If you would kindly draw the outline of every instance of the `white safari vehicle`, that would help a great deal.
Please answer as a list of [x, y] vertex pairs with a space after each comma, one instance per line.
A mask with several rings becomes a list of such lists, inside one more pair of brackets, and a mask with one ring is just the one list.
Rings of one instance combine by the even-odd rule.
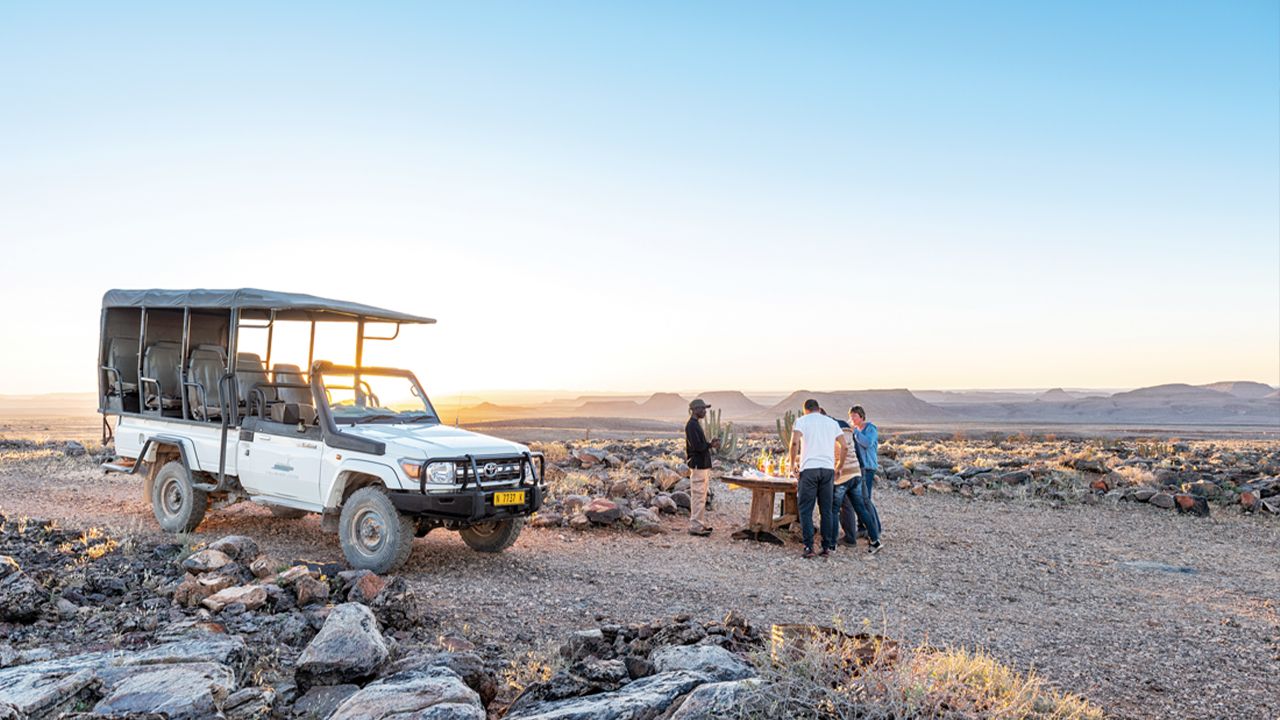
[[[104, 442], [113, 439], [117, 457], [103, 466], [108, 470], [142, 475], [145, 494], [161, 527], [175, 534], [195, 530], [208, 510], [247, 500], [264, 505], [282, 520], [317, 512], [326, 531], [336, 531], [349, 565], [382, 573], [406, 561], [414, 539], [436, 528], [455, 529], [473, 550], [498, 553], [514, 543], [526, 517], [540, 507], [544, 493], [542, 456], [522, 445], [444, 425], [414, 374], [407, 370], [362, 365], [367, 341], [396, 339], [401, 325], [434, 323], [433, 319], [307, 295], [243, 289], [237, 290], [110, 290], [103, 298], [99, 368], [99, 408], [104, 417]], [[340, 365], [314, 358], [317, 326], [327, 333], [343, 322], [354, 336], [354, 365]], [[303, 340], [307, 362], [272, 354], [286, 329]], [[242, 351], [254, 341], [263, 354]]]

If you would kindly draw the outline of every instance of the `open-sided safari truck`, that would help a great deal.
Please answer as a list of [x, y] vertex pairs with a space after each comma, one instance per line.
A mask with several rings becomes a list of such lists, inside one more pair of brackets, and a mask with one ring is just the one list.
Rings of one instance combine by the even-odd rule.
[[[161, 527], [176, 534], [196, 529], [207, 511], [245, 500], [260, 503], [282, 520], [319, 512], [323, 528], [336, 533], [350, 565], [384, 573], [408, 558], [413, 540], [438, 527], [458, 531], [470, 548], [497, 553], [514, 543], [526, 517], [540, 507], [544, 493], [542, 456], [519, 444], [443, 425], [417, 378], [408, 370], [364, 366], [365, 343], [398, 338], [401, 325], [435, 323], [433, 319], [308, 295], [241, 289], [237, 290], [110, 290], [103, 297], [99, 367], [99, 407], [104, 417], [104, 441], [114, 437], [116, 456], [105, 469], [144, 476], [144, 492]], [[354, 365], [339, 365], [315, 358], [317, 325], [354, 324]], [[273, 341], [285, 327], [308, 338], [305, 362], [273, 354]], [[248, 333], [265, 355], [241, 351]]]

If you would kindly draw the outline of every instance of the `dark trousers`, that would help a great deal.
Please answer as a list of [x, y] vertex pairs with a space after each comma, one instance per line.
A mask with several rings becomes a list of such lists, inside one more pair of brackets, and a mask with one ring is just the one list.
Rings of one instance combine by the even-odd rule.
[[834, 499], [840, 513], [840, 524], [843, 529], [846, 542], [851, 543], [856, 541], [859, 525], [865, 530], [871, 542], [878, 541], [881, 529], [878, 513], [871, 499], [874, 482], [875, 470], [866, 469], [860, 477], [855, 477], [840, 486], [836, 491]]
[[815, 531], [813, 520], [813, 510], [816, 502], [820, 513], [822, 548], [834, 549], [836, 541], [836, 527], [835, 508], [833, 504], [834, 484], [834, 469], [822, 468], [803, 470], [799, 475], [797, 497], [804, 547], [812, 549]]

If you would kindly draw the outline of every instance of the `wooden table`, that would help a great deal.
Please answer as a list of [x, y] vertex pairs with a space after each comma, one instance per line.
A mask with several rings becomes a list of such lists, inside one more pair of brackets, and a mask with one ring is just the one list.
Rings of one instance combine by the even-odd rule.
[[[719, 478], [728, 485], [751, 490], [752, 496], [748, 524], [731, 535], [735, 539], [752, 539], [781, 545], [785, 543], [782, 532], [791, 530], [798, 520], [797, 483], [795, 479], [776, 477], [751, 477], [724, 475]], [[783, 493], [781, 515], [774, 516], [775, 498], [778, 493]]]

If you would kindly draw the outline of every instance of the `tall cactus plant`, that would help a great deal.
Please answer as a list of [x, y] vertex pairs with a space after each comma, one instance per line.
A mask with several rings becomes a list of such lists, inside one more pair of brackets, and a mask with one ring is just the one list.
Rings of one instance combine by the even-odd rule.
[[791, 410], [787, 410], [782, 417], [776, 420], [776, 430], [783, 449], [790, 447], [792, 432], [797, 417], [795, 412]]
[[733, 430], [733, 423], [721, 423], [721, 411], [717, 409], [710, 409], [703, 421], [703, 429], [706, 436], [709, 441], [719, 438], [721, 443], [717, 454], [723, 458], [737, 458], [740, 450], [740, 439], [738, 433]]

